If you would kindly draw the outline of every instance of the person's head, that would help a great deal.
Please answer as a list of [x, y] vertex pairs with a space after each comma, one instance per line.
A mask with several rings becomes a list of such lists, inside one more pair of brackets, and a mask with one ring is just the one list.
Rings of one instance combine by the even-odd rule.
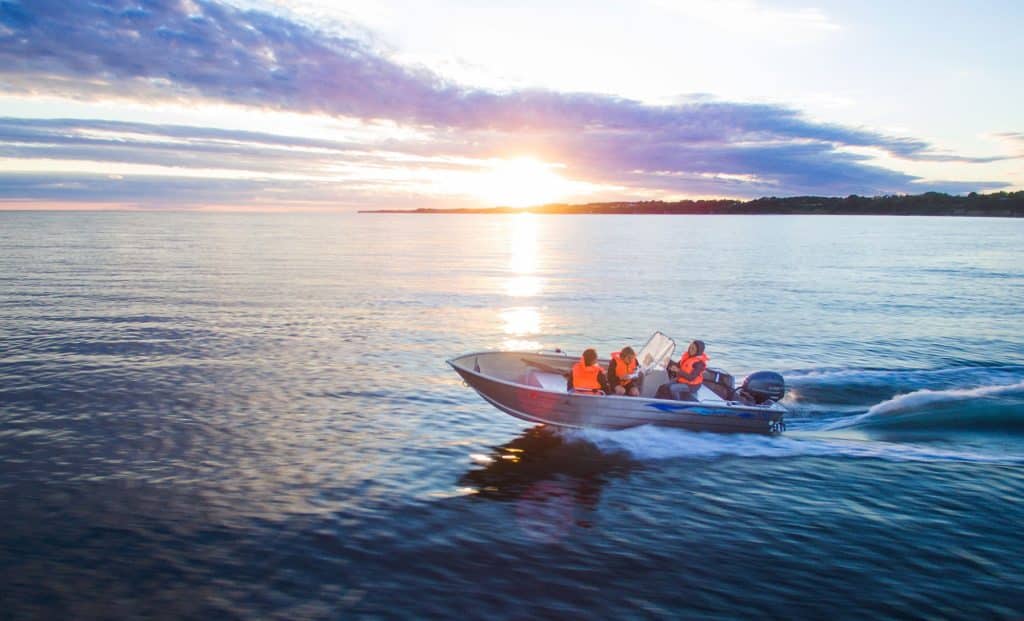
[[590, 366], [594, 364], [597, 360], [597, 354], [596, 350], [592, 348], [587, 348], [583, 353], [583, 358], [585, 365]]
[[630, 364], [636, 357], [636, 353], [632, 348], [627, 346], [621, 350], [620, 355], [620, 359], [627, 364]]
[[693, 356], [697, 356], [705, 352], [705, 343], [700, 340], [693, 340], [689, 346], [688, 351], [689, 355]]

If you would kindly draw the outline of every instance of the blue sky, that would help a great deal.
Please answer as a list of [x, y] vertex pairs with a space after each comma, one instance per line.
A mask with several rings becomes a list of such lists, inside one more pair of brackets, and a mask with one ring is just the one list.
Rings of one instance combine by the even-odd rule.
[[0, 0], [0, 208], [257, 209], [345, 210], [372, 207], [529, 205], [540, 202], [777, 196], [989, 191], [1024, 189], [1024, 44], [1018, 34], [1024, 20], [1020, 2], [799, 3], [758, 0], [639, 0], [627, 3], [477, 2], [183, 0], [107, 1]]

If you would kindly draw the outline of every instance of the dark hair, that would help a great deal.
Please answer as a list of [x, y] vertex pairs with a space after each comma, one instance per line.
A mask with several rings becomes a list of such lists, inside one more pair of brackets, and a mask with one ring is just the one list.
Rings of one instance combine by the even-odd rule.
[[596, 350], [592, 348], [587, 348], [583, 353], [583, 357], [584, 363], [588, 366], [592, 365], [597, 359], [597, 354]]
[[620, 357], [627, 357], [629, 356], [636, 357], [636, 352], [632, 348], [627, 346], [627, 347], [623, 348], [620, 353]]
[[696, 345], [697, 349], [696, 355], [704, 354], [705, 348], [705, 343], [701, 340], [694, 340], [690, 345]]

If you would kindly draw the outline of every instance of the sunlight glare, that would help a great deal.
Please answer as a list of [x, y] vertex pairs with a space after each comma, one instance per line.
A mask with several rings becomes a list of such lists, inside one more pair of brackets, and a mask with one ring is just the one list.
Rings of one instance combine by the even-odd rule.
[[505, 324], [504, 333], [515, 336], [523, 336], [537, 334], [540, 330], [540, 316], [536, 309], [532, 308], [513, 308], [504, 310], [501, 314], [501, 317]]
[[543, 346], [539, 341], [524, 339], [505, 339], [502, 344], [502, 349], [506, 351], [524, 351], [537, 352], [543, 350]]
[[503, 349], [517, 351], [538, 351], [542, 349], [541, 343], [525, 337], [539, 334], [540, 330], [541, 318], [537, 309], [529, 307], [508, 308], [500, 313], [501, 318], [504, 323], [504, 331], [509, 337], [504, 340]]
[[509, 297], [533, 297], [538, 295], [541, 290], [541, 281], [537, 277], [529, 276], [519, 276], [508, 279], [506, 283], [506, 292]]
[[533, 297], [540, 293], [542, 284], [541, 279], [533, 275], [537, 268], [538, 251], [537, 246], [538, 217], [529, 213], [522, 213], [511, 217], [509, 240], [509, 270], [513, 275], [506, 282], [506, 293], [512, 297]]
[[549, 164], [530, 158], [523, 157], [509, 160], [496, 160], [492, 162], [490, 169], [480, 174], [475, 184], [475, 195], [490, 206], [520, 207], [534, 206], [555, 202], [581, 190], [577, 184], [562, 177], [552, 170], [561, 165]]
[[523, 213], [513, 216], [510, 223], [511, 227], [509, 238], [510, 248], [510, 263], [509, 267], [512, 272], [522, 275], [533, 273], [536, 269], [537, 259], [537, 237], [538, 221], [537, 217], [529, 213]]

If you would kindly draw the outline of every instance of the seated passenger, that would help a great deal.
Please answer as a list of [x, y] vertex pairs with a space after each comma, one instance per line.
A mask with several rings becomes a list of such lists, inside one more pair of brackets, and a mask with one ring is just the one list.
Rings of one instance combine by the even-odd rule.
[[658, 392], [659, 398], [669, 398], [687, 401], [697, 401], [696, 394], [703, 382], [703, 374], [707, 366], [708, 357], [705, 353], [705, 343], [700, 340], [694, 340], [683, 355], [678, 364], [669, 364], [668, 370], [676, 374], [675, 382], [661, 386]]
[[584, 351], [581, 359], [574, 364], [568, 379], [568, 388], [570, 392], [593, 393], [608, 393], [609, 389], [604, 370], [597, 363], [597, 352], [591, 348]]
[[608, 383], [615, 395], [640, 396], [641, 382], [636, 355], [632, 347], [625, 347], [619, 352], [612, 353], [607, 372]]

